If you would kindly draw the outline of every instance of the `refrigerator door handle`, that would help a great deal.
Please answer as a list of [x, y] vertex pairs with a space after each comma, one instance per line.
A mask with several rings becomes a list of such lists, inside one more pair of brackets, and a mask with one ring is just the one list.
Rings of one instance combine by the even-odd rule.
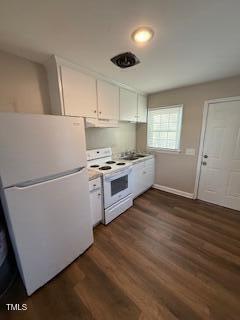
[[10, 187], [4, 189], [14, 188], [21, 189], [25, 189], [29, 187], [32, 187], [33, 185], [46, 183], [51, 181], [63, 178], [67, 176], [72, 176], [78, 174], [78, 173], [86, 168], [85, 166], [81, 166], [83, 167], [79, 167], [72, 170], [67, 171], [54, 175], [53, 175], [39, 179], [32, 180], [30, 181], [26, 181], [26, 182], [11, 186]]

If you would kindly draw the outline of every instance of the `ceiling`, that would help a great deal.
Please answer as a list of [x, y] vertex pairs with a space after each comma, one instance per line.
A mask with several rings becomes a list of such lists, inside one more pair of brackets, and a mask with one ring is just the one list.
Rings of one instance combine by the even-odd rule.
[[[104, 75], [115, 80], [126, 84], [148, 93], [179, 87], [240, 74], [240, 0], [120, 0], [20, 0], [0, 0], [0, 49], [41, 63], [45, 61], [50, 54], [54, 54]], [[109, 61], [116, 54], [130, 50], [140, 58], [141, 64], [129, 69], [119, 69]], [[144, 47], [139, 47], [132, 42], [130, 35], [135, 28], [142, 25], [151, 26], [155, 32], [154, 40]]]

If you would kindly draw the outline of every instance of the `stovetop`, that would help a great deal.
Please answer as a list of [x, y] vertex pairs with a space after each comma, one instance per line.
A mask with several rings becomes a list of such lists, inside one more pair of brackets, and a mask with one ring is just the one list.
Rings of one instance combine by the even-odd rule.
[[112, 160], [106, 160], [108, 161], [97, 159], [99, 160], [94, 161], [93, 159], [89, 164], [88, 162], [88, 168], [91, 169], [95, 170], [102, 173], [103, 174], [107, 174], [109, 173], [118, 171], [123, 169], [124, 168], [131, 166], [131, 163], [127, 161], [121, 161], [123, 160], [118, 161]]
[[87, 150], [87, 156], [88, 168], [96, 171], [104, 175], [110, 173], [119, 171], [132, 165], [131, 161], [129, 161], [121, 159], [117, 159], [115, 160], [112, 156], [112, 152], [111, 148], [103, 148], [99, 149]]

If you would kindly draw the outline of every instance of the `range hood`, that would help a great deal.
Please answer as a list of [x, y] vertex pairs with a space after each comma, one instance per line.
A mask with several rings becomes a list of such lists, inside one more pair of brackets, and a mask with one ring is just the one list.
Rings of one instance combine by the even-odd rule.
[[114, 128], [119, 127], [118, 121], [116, 120], [99, 119], [89, 118], [85, 118], [85, 127], [88, 128], [94, 127], [103, 128]]

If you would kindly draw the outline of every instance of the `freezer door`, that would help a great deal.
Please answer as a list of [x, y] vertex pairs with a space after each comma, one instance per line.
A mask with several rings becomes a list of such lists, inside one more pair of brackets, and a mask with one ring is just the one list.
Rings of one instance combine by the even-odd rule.
[[20, 114], [0, 113], [0, 176], [3, 187], [8, 187], [24, 182], [55, 175], [76, 168], [86, 165], [86, 152], [84, 123], [82, 118], [44, 115]]
[[4, 190], [2, 195], [8, 227], [19, 269], [28, 294], [30, 295], [56, 275], [88, 248], [93, 243], [92, 221], [91, 221], [87, 171], [84, 169], [77, 173], [45, 182], [22, 188], [14, 187]]

